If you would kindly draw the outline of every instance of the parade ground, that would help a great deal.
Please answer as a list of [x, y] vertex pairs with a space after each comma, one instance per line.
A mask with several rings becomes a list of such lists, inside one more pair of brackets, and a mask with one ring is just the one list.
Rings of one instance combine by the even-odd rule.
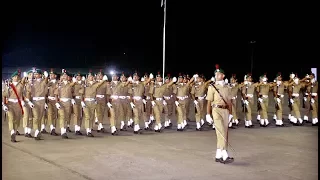
[[[165, 129], [161, 134], [153, 131], [142, 131], [143, 134], [135, 135], [132, 128], [125, 132], [121, 131], [118, 136], [111, 136], [107, 118], [103, 124], [109, 132], [100, 134], [93, 130], [94, 139], [84, 136], [75, 136], [74, 133], [69, 133], [69, 139], [63, 139], [59, 136], [42, 135], [43, 140], [38, 141], [22, 136], [17, 136], [17, 143], [11, 143], [8, 128], [8, 124], [2, 117], [2, 180], [33, 180], [37, 179], [50, 180], [147, 180], [227, 180], [231, 179], [244, 180], [318, 180], [318, 127], [308, 123], [303, 126], [292, 126], [287, 119], [288, 111], [287, 104], [285, 104], [284, 121], [286, 127], [276, 127], [272, 119], [274, 108], [273, 100], [269, 99], [269, 120], [271, 124], [267, 127], [260, 127], [256, 120], [256, 114], [253, 115], [255, 128], [244, 128], [243, 116], [239, 107], [240, 124], [237, 129], [229, 129], [229, 141], [232, 148], [229, 148], [229, 155], [234, 157], [235, 161], [230, 164], [223, 164], [215, 162], [216, 140], [216, 132], [205, 125], [202, 131], [197, 131], [194, 120], [194, 113], [190, 113], [191, 124], [185, 132], [177, 132], [175, 118], [172, 121], [174, 125], [171, 129]], [[303, 115], [305, 110], [301, 109]], [[23, 133], [22, 127], [19, 131]]]

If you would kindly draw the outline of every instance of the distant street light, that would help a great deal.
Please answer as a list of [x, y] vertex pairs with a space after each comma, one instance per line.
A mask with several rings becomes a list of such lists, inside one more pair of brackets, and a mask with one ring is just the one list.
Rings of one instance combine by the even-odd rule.
[[114, 71], [112, 69], [110, 72], [111, 75], [114, 75]]

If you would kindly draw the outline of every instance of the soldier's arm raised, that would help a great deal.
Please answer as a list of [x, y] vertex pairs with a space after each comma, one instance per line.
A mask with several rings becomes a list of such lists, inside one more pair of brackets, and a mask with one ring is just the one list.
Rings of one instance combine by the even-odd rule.
[[194, 81], [194, 77], [193, 76], [190, 80], [189, 82], [188, 80], [187, 86], [191, 87], [190, 86], [190, 84]]

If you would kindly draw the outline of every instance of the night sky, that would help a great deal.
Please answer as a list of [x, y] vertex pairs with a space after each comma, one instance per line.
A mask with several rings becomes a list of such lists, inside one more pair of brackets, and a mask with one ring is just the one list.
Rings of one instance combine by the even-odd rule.
[[[235, 11], [230, 10], [221, 12], [219, 7], [202, 4], [178, 4], [170, 0], [167, 4], [166, 47], [166, 73], [176, 74], [180, 72], [192, 74], [196, 72], [203, 73], [211, 77], [213, 73], [215, 64], [219, 64], [228, 74], [237, 73], [241, 79], [245, 73], [250, 72], [252, 45], [248, 42], [255, 39], [254, 52], [253, 74], [257, 77], [266, 72], [273, 78], [276, 73], [280, 71], [285, 75], [292, 71], [302, 74], [309, 72], [311, 67], [317, 67], [316, 63], [320, 56], [314, 56], [319, 50], [315, 34], [318, 30], [316, 20], [316, 12], [299, 5], [299, 12], [295, 9], [288, 10], [283, 8], [263, 10], [257, 9], [253, 10], [249, 8]], [[12, 67], [35, 66], [45, 68], [103, 68], [107, 66], [114, 66], [120, 70], [137, 70], [141, 73], [162, 71], [162, 56], [163, 10], [160, 6], [161, 1], [120, 1], [116, 4], [110, 4], [101, 10], [95, 10], [95, 13], [91, 13], [92, 9], [74, 12], [57, 10], [38, 13], [14, 13], [5, 20], [4, 36], [2, 56], [2, 67]], [[36, 11], [29, 8], [28, 11]]]

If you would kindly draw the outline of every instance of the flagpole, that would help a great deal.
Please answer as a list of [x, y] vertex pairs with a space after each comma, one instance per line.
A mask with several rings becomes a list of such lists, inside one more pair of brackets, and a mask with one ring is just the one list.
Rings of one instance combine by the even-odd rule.
[[163, 83], [165, 79], [165, 41], [166, 43], [165, 39], [165, 35], [166, 19], [166, 0], [162, 0], [164, 1], [162, 2], [164, 6], [164, 19], [163, 34], [163, 74], [162, 72], [163, 79]]

